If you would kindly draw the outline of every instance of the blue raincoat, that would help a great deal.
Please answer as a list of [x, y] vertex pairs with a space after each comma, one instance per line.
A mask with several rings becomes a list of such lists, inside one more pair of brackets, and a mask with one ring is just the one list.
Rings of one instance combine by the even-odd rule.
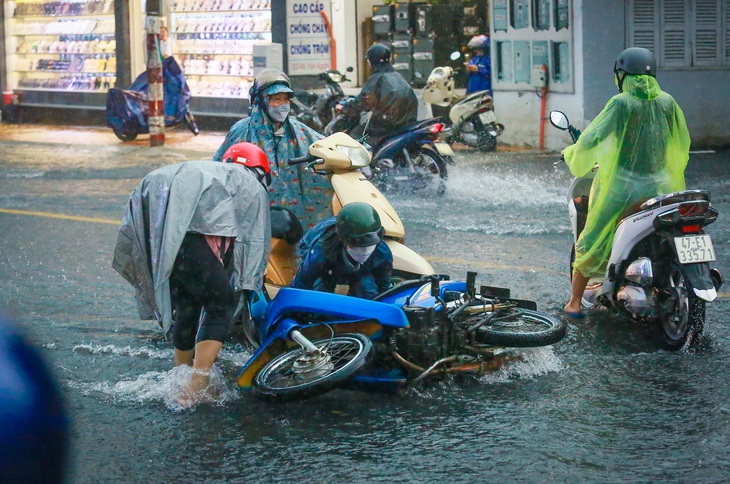
[[248, 142], [256, 144], [266, 153], [270, 163], [272, 181], [269, 190], [270, 205], [286, 208], [295, 213], [305, 230], [312, 227], [319, 221], [332, 215], [331, 203], [333, 191], [327, 177], [308, 172], [303, 165], [289, 167], [286, 160], [307, 154], [309, 146], [315, 141], [322, 139], [321, 135], [297, 120], [287, 117], [278, 133], [274, 134], [274, 125], [258, 103], [254, 103], [249, 117], [238, 121], [230, 129], [224, 141], [212, 159], [220, 161], [228, 148], [235, 143]]
[[474, 72], [468, 72], [468, 77], [466, 89], [466, 94], [487, 90], [491, 92], [491, 64], [489, 55], [476, 55], [470, 59], [469, 65], [475, 65], [478, 67], [478, 71]]

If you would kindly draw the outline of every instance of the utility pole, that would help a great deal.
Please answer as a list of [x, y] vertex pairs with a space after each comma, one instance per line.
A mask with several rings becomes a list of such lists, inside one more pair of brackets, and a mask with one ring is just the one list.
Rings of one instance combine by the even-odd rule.
[[147, 58], [146, 62], [148, 83], [149, 115], [149, 122], [150, 146], [160, 146], [165, 144], [164, 101], [162, 59], [159, 47], [159, 37], [161, 22], [161, 15], [160, 0], [146, 0], [146, 23], [145, 27], [147, 40]]

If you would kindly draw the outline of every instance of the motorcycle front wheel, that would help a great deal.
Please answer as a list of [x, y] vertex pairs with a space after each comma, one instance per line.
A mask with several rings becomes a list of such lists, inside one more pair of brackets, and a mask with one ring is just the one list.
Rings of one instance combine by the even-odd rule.
[[477, 343], [497, 346], [514, 347], [535, 347], [551, 345], [557, 343], [565, 337], [567, 329], [566, 323], [546, 314], [531, 310], [519, 308], [513, 308], [503, 315], [498, 315], [491, 321], [476, 330], [475, 337]]
[[303, 348], [297, 347], [270, 360], [256, 375], [253, 382], [252, 393], [260, 398], [271, 401], [286, 401], [306, 399], [327, 392], [344, 384], [359, 372], [369, 360], [373, 345], [366, 336], [359, 334], [343, 334], [326, 338], [311, 341], [322, 353], [315, 355], [308, 354]]
[[666, 294], [668, 303], [668, 311], [661, 314], [658, 321], [661, 333], [661, 339], [666, 349], [673, 351], [683, 348], [689, 339], [691, 345], [697, 344], [703, 332], [705, 320], [705, 301], [698, 297], [692, 290], [678, 265], [673, 263], [669, 269], [667, 280]]

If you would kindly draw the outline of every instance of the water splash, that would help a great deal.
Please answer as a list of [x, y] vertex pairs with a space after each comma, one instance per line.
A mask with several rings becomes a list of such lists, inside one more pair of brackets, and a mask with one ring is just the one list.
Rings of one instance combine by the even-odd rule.
[[142, 348], [133, 348], [130, 346], [118, 347], [114, 345], [82, 344], [72, 347], [72, 352], [83, 354], [97, 355], [110, 354], [118, 356], [122, 356], [143, 357], [151, 359], [172, 359], [171, 349], [159, 349], [140, 347]]
[[[126, 403], [140, 405], [152, 403], [162, 403], [169, 409], [173, 411], [180, 411], [194, 409], [180, 404], [176, 399], [182, 394], [186, 384], [190, 381], [194, 368], [184, 365], [172, 368], [168, 371], [159, 372], [155, 371], [145, 373], [133, 379], [116, 382], [105, 382], [86, 383], [74, 381], [68, 381], [69, 386], [78, 389], [83, 395], [100, 397], [111, 404]], [[241, 398], [239, 391], [234, 387], [234, 383], [217, 367], [212, 368], [209, 376], [210, 384], [197, 395], [199, 401], [204, 405], [223, 406], [228, 402]]]
[[503, 365], [500, 369], [487, 374], [480, 378], [481, 382], [490, 384], [497, 383], [501, 383], [520, 378], [532, 378], [554, 372], [558, 372], [563, 368], [563, 364], [559, 357], [555, 354], [552, 348], [548, 347], [530, 348], [526, 348], [520, 351], [521, 358]]

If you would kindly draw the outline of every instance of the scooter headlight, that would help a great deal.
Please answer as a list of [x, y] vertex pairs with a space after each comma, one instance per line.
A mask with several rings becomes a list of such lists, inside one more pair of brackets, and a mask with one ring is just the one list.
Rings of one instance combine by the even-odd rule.
[[627, 268], [625, 274], [626, 280], [633, 282], [642, 286], [647, 286], [652, 284], [653, 280], [653, 272], [651, 260], [643, 257], [632, 262]]
[[354, 147], [341, 145], [337, 145], [336, 148], [346, 155], [351, 161], [353, 166], [358, 167], [364, 167], [369, 165], [371, 160], [370, 154], [362, 146]]

